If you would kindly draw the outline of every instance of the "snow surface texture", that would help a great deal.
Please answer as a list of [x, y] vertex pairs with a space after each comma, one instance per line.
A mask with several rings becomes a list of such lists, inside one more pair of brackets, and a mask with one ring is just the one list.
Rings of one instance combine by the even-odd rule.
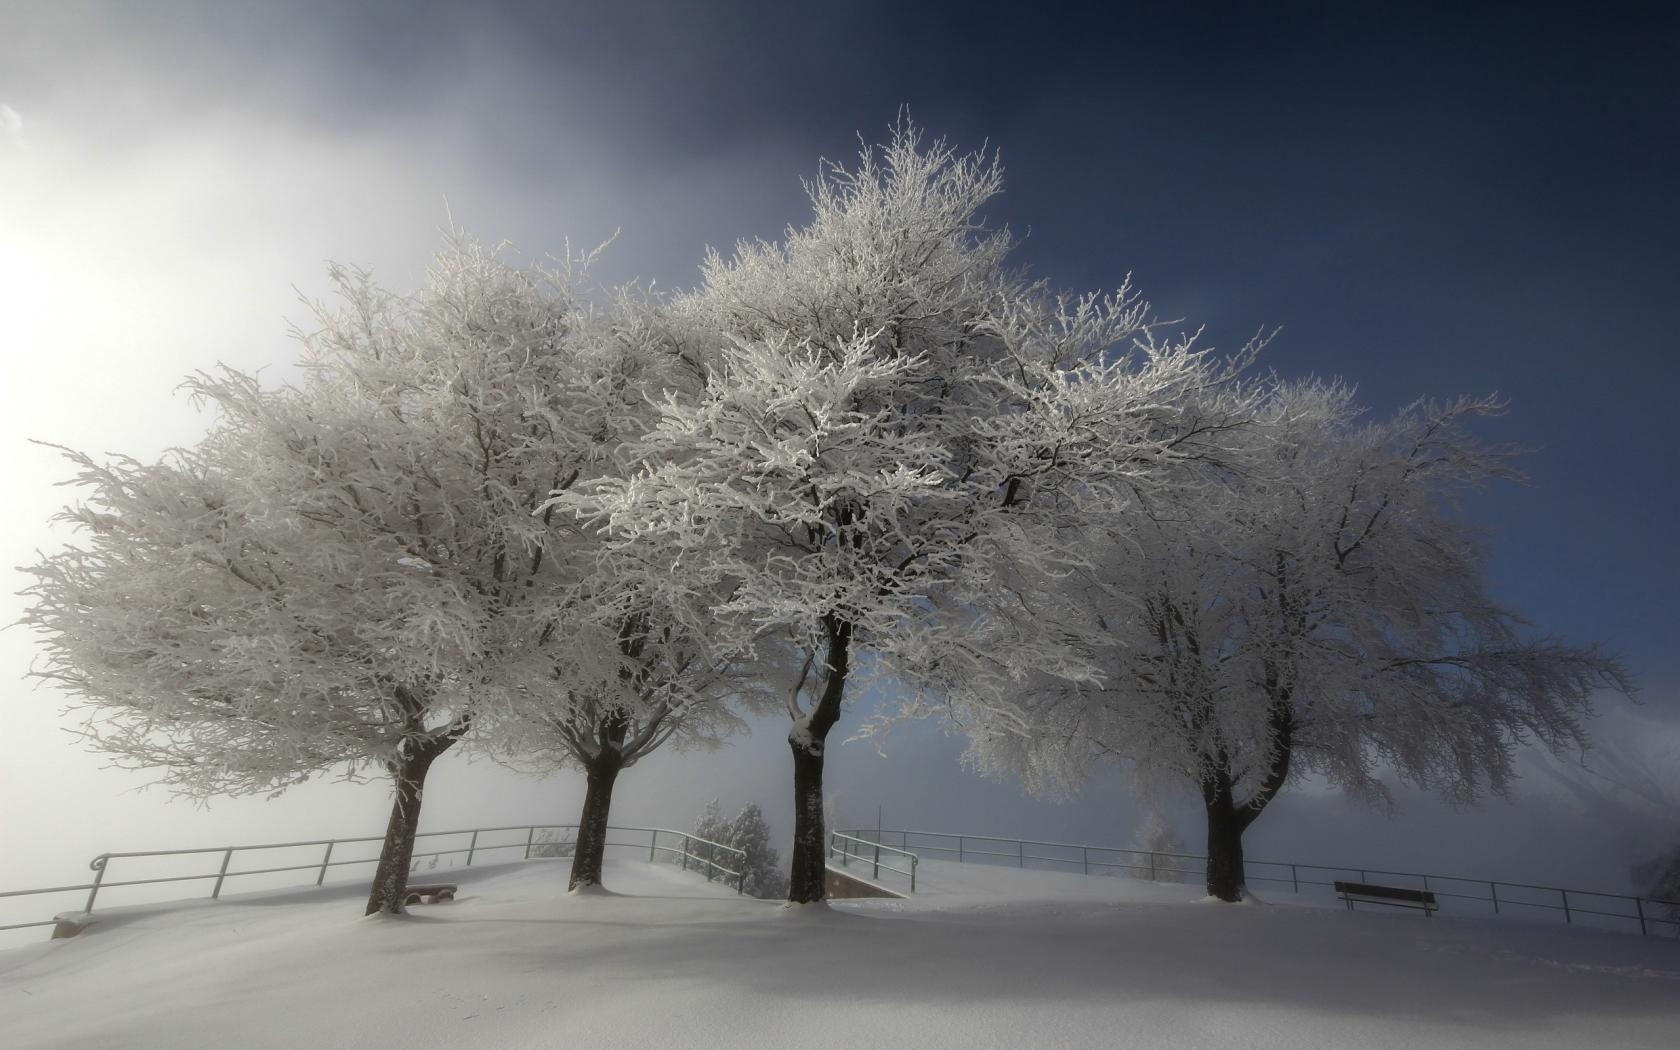
[[617, 893], [567, 897], [564, 860], [450, 872], [461, 888], [455, 902], [414, 908], [411, 917], [356, 920], [360, 894], [348, 887], [109, 911], [82, 937], [0, 953], [0, 1043], [21, 1048], [349, 1047], [457, 1050], [463, 1047], [1172, 1047], [1177, 1048], [1672, 1047], [1680, 1027], [1680, 943], [1599, 931], [1296, 905], [1230, 906], [1198, 899], [1196, 888], [928, 861], [920, 869], [929, 892], [909, 901], [856, 901], [796, 909], [743, 897], [670, 867], [609, 860], [605, 880]]

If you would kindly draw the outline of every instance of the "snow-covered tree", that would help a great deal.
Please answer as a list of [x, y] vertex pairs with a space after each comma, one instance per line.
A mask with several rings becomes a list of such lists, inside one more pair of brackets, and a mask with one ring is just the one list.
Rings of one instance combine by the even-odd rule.
[[1129, 871], [1135, 878], [1177, 882], [1179, 878], [1175, 871], [1184, 864], [1181, 855], [1187, 852], [1174, 832], [1170, 821], [1158, 805], [1151, 805], [1146, 812], [1145, 819], [1133, 836], [1132, 851], [1147, 854], [1147, 869], [1135, 864]]
[[568, 578], [561, 592], [529, 594], [539, 614], [516, 621], [526, 634], [511, 646], [519, 661], [501, 669], [504, 703], [489, 717], [494, 748], [517, 765], [581, 768], [587, 783], [569, 884], [572, 890], [600, 884], [613, 789], [620, 773], [669, 741], [678, 747], [713, 746], [743, 725], [733, 710], [760, 697], [752, 662], [721, 643], [709, 611], [716, 594], [672, 572], [672, 550], [653, 539], [609, 544], [551, 504], [536, 512], [535, 504], [558, 478], [617, 476], [640, 461], [624, 454], [657, 418], [651, 406], [658, 398], [694, 395], [700, 377], [658, 301], [626, 288], [592, 317], [588, 337], [565, 377], [531, 375], [517, 368], [501, 379], [500, 418], [474, 423], [484, 434], [519, 434], [529, 409], [518, 396], [530, 384], [544, 390], [546, 437], [490, 456], [508, 491], [517, 491], [546, 527], [545, 550], [564, 549]]
[[497, 746], [515, 765], [575, 765], [585, 771], [586, 787], [569, 885], [574, 890], [600, 884], [613, 789], [620, 773], [670, 740], [680, 747], [713, 746], [743, 724], [731, 708], [756, 696], [757, 687], [728, 658], [708, 649], [704, 634], [665, 616], [628, 582], [628, 576], [614, 574], [619, 561], [607, 558], [585, 594], [605, 603], [621, 602], [611, 616], [598, 606], [593, 617], [568, 632], [563, 652], [554, 654], [544, 677], [522, 686], [496, 726]]
[[1621, 828], [1629, 854], [1634, 892], [1657, 900], [1677, 902], [1664, 908], [1670, 920], [1680, 923], [1680, 727], [1649, 709], [1624, 709], [1615, 723], [1599, 729], [1589, 751], [1578, 761], [1558, 761], [1542, 755], [1525, 764], [1525, 773], [1538, 773], [1558, 785], [1591, 823]]
[[743, 893], [760, 898], [784, 897], [787, 891], [787, 877], [780, 869], [778, 852], [770, 846], [770, 828], [757, 804], [748, 804], [732, 818], [723, 819], [719, 802], [714, 799], [704, 808], [693, 829], [694, 838], [739, 850], [744, 854], [744, 859], [716, 850], [702, 842], [695, 843], [690, 851], [711, 863], [700, 869], [712, 880], [728, 878], [720, 869], [734, 869], [741, 864]]
[[316, 411], [297, 393], [261, 390], [253, 378], [231, 372], [194, 379], [195, 391], [221, 406], [222, 419], [206, 439], [150, 465], [122, 458], [106, 463], [70, 451], [86, 501], [59, 516], [85, 530], [87, 541], [34, 565], [33, 605], [24, 620], [45, 633], [46, 663], [38, 672], [90, 707], [87, 736], [123, 764], [161, 770], [165, 781], [190, 795], [278, 791], [330, 766], [381, 767], [394, 779], [395, 799], [368, 910], [400, 911], [426, 772], [468, 730], [485, 643], [477, 607], [449, 573], [438, 571], [433, 546], [404, 528], [419, 493], [406, 470], [409, 455], [353, 421]]
[[607, 562], [592, 536], [537, 503], [579, 478], [612, 470], [616, 445], [645, 425], [645, 393], [665, 388], [634, 317], [592, 306], [572, 288], [577, 269], [553, 274], [506, 265], [492, 252], [457, 237], [438, 256], [423, 290], [402, 298], [380, 290], [364, 273], [335, 269], [343, 307], [317, 310], [320, 329], [305, 336], [301, 385], [272, 390], [233, 370], [195, 377], [188, 386], [221, 413], [207, 438], [153, 466], [73, 455], [91, 498], [65, 517], [88, 531], [91, 542], [38, 564], [29, 622], [45, 632], [49, 661], [42, 673], [91, 706], [94, 742], [194, 793], [278, 790], [329, 766], [381, 767], [393, 777], [396, 799], [368, 910], [400, 911], [426, 771], [476, 721], [502, 734], [523, 719], [601, 703], [603, 681], [652, 689], [636, 631], [669, 631], [649, 620], [666, 572], [621, 549]]
[[776, 243], [752, 242], [707, 260], [702, 287], [678, 301], [707, 380], [699, 396], [665, 398], [657, 429], [642, 446], [648, 465], [638, 473], [581, 484], [553, 501], [601, 524], [618, 543], [662, 542], [683, 579], [726, 596], [712, 606], [719, 621], [762, 648], [789, 647], [801, 669], [785, 691], [794, 764], [795, 815], [790, 900], [809, 903], [823, 897], [822, 777], [825, 745], [858, 667], [901, 685], [911, 714], [937, 706], [1007, 711], [1029, 667], [1079, 677], [1088, 671], [1058, 635], [1047, 578], [1077, 558], [1066, 531], [1089, 504], [1118, 500], [1149, 484], [1164, 460], [1193, 453], [1181, 394], [1213, 381], [1209, 361], [1186, 340], [1159, 341], [1144, 304], [1127, 288], [1112, 296], [1057, 297], [1003, 268], [1011, 240], [977, 216], [1001, 183], [996, 162], [959, 153], [902, 125], [885, 148], [864, 150], [855, 169], [829, 167], [810, 187], [813, 219]]
[[1312, 383], [1279, 386], [1252, 425], [1237, 429], [1227, 468], [1179, 486], [1112, 524], [1116, 537], [1094, 580], [1079, 582], [1110, 640], [1102, 688], [1046, 689], [1033, 698], [1040, 739], [1028, 746], [1001, 734], [977, 735], [972, 756], [984, 769], [1031, 773], [1041, 790], [1066, 789], [1096, 756], [1130, 760], [1144, 780], [1194, 785], [1206, 805], [1209, 894], [1230, 901], [1244, 896], [1242, 835], [1291, 778], [1313, 772], [1355, 795], [1386, 803], [1383, 770], [1464, 803], [1509, 786], [1514, 748], [1531, 739], [1557, 751], [1583, 744], [1582, 719], [1596, 690], [1630, 688], [1621, 666], [1596, 650], [1525, 637], [1520, 620], [1487, 593], [1483, 548], [1451, 503], [1456, 491], [1510, 473], [1509, 454], [1478, 443], [1465, 431], [1465, 419], [1498, 410], [1491, 400], [1414, 404], [1387, 422], [1363, 424], [1348, 390]]

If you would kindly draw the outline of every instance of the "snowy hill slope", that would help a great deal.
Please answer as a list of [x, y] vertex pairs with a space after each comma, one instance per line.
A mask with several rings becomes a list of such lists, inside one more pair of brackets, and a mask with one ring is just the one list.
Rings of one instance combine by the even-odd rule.
[[908, 901], [859, 901], [800, 911], [742, 897], [664, 865], [608, 863], [609, 895], [566, 897], [564, 860], [450, 872], [462, 889], [454, 903], [417, 907], [409, 919], [359, 920], [360, 894], [350, 889], [271, 894], [111, 913], [80, 938], [0, 953], [0, 1042], [9, 1048], [400, 1047], [410, 1050], [475, 1047], [1260, 1047], [1672, 1047], [1680, 1030], [1680, 943], [1593, 931], [1294, 906], [1225, 906], [1198, 900], [1194, 887], [938, 864], [923, 869], [929, 893]]

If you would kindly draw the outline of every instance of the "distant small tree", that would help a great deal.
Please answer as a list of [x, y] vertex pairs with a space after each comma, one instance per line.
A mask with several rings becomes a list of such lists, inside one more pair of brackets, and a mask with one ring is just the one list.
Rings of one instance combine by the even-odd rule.
[[696, 857], [701, 865], [700, 869], [710, 881], [718, 877], [717, 866], [733, 868], [733, 864], [725, 862], [728, 855], [713, 845], [728, 845], [727, 840], [729, 829], [728, 822], [722, 817], [719, 799], [713, 799], [706, 804], [694, 825], [688, 851]]
[[[1627, 828], [1633, 855], [1640, 858], [1630, 871], [1636, 893], [1653, 899], [1680, 902], [1680, 737], [1673, 726], [1658, 719], [1646, 720], [1635, 717], [1598, 738], [1581, 762], [1536, 761], [1529, 766], [1561, 786], [1592, 822]], [[1666, 913], [1680, 937], [1680, 904], [1668, 907]]]
[[531, 845], [529, 856], [533, 858], [568, 858], [574, 856], [576, 844], [575, 836], [561, 829], [553, 828], [544, 828], [537, 831]]
[[776, 898], [785, 897], [788, 885], [787, 874], [781, 869], [778, 852], [770, 846], [770, 829], [758, 805], [749, 803], [730, 822], [728, 844], [745, 853], [743, 891], [757, 898]]
[[703, 810], [694, 827], [693, 836], [742, 852], [745, 860], [701, 842], [693, 843], [691, 851], [709, 863], [700, 869], [712, 880], [733, 880], [735, 876], [725, 875], [718, 868], [741, 871], [743, 892], [758, 898], [776, 898], [786, 896], [788, 876], [780, 869], [778, 852], [770, 846], [770, 829], [757, 804], [748, 804], [732, 818], [723, 819], [718, 800], [712, 800]]
[[1133, 851], [1147, 854], [1147, 870], [1135, 863], [1129, 872], [1134, 878], [1178, 882], [1179, 877], [1175, 870], [1183, 864], [1182, 858], [1175, 856], [1187, 853], [1183, 844], [1176, 836], [1170, 822], [1160, 808], [1152, 806], [1134, 836], [1132, 846]]

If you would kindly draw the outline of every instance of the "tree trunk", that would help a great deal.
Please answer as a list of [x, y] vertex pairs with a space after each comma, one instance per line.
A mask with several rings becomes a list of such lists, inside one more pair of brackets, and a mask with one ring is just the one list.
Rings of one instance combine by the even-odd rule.
[[794, 763], [795, 829], [792, 847], [789, 900], [796, 903], [811, 903], [824, 899], [827, 845], [823, 819], [823, 741], [818, 740], [815, 747], [802, 746], [801, 742], [790, 737]]
[[602, 754], [587, 767], [587, 787], [579, 823], [568, 889], [575, 890], [585, 887], [601, 885], [604, 856], [612, 795], [617, 776], [622, 768], [622, 759], [615, 751], [603, 750]]
[[1205, 777], [1202, 785], [1208, 823], [1207, 865], [1206, 884], [1209, 895], [1228, 902], [1240, 901], [1247, 895], [1242, 836], [1275, 797], [1288, 779], [1292, 759], [1294, 722], [1288, 689], [1275, 689], [1269, 715], [1271, 734], [1271, 759], [1264, 778], [1253, 796], [1240, 804], [1236, 802], [1228, 758], [1222, 750], [1218, 755], [1214, 767]]
[[444, 748], [438, 748], [398, 760], [387, 767], [394, 781], [394, 798], [388, 825], [365, 913], [369, 915], [379, 912], [403, 914], [408, 877], [420, 815], [424, 781], [430, 766]]
[[1227, 781], [1222, 791], [1217, 788], [1211, 791], [1204, 789], [1204, 799], [1207, 815], [1207, 852], [1206, 887], [1209, 895], [1223, 901], [1234, 902], [1242, 900], [1246, 893], [1245, 871], [1242, 838], [1246, 825], [1238, 813]]
[[852, 625], [831, 615], [824, 618], [828, 638], [824, 686], [817, 704], [804, 717], [797, 719], [788, 737], [794, 760], [795, 821], [788, 900], [793, 903], [814, 903], [824, 900], [827, 845], [823, 819], [824, 803], [822, 782], [826, 736], [839, 717], [849, 665]]

